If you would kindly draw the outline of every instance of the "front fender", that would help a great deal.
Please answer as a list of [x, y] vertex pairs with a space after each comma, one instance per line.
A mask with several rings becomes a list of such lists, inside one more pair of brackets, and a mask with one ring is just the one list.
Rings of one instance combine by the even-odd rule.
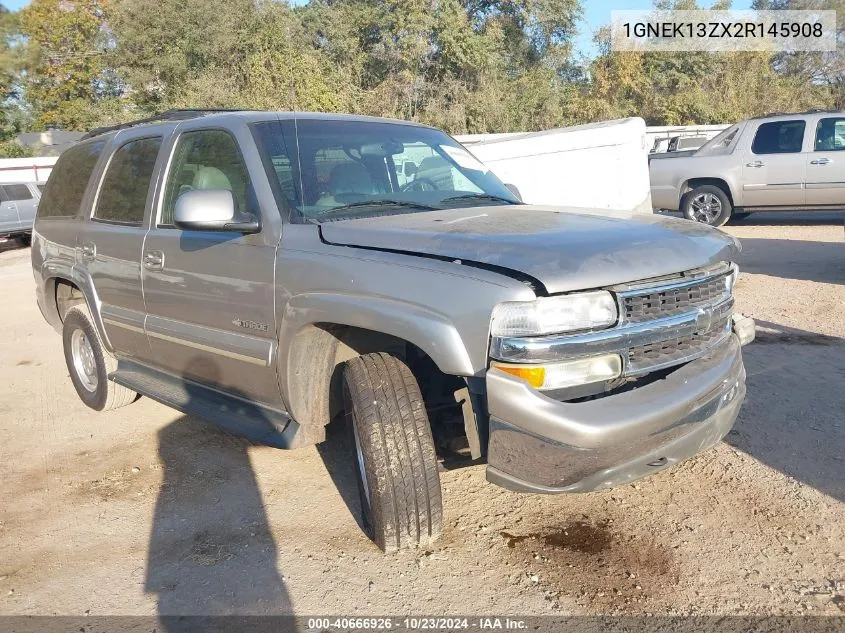
[[475, 372], [468, 350], [454, 324], [441, 314], [421, 306], [379, 297], [326, 293], [308, 293], [295, 296], [286, 304], [279, 333], [278, 370], [281, 391], [289, 414], [299, 423], [309, 442], [318, 442], [323, 440], [323, 428], [331, 419], [331, 386], [345, 346], [344, 327], [351, 327], [372, 332], [376, 340], [386, 336], [413, 344], [427, 354], [444, 373], [468, 376]]
[[469, 354], [456, 327], [444, 316], [421, 306], [388, 299], [344, 294], [310, 293], [293, 297], [286, 305], [280, 336], [280, 357], [282, 366], [288, 368], [290, 345], [297, 333], [307, 325], [325, 323], [357, 327], [393, 336], [411, 343], [426, 353], [445, 374], [470, 376], [476, 373]]

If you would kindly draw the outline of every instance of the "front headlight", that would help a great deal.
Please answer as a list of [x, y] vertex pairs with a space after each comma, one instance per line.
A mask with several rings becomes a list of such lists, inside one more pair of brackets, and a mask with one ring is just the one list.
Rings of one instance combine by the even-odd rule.
[[501, 303], [494, 308], [491, 327], [491, 336], [500, 337], [539, 336], [558, 333], [604, 328], [614, 325], [618, 318], [617, 303], [608, 291], [594, 291], [550, 297], [541, 297], [531, 301], [509, 302]]

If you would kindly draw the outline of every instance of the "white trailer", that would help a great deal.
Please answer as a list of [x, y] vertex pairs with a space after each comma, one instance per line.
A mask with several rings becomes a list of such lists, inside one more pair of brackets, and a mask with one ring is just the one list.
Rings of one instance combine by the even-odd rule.
[[504, 182], [517, 186], [525, 203], [644, 213], [652, 214], [645, 121], [638, 117], [528, 133], [469, 135], [455, 137]]
[[32, 157], [30, 158], [14, 158], [0, 159], [0, 183], [36, 183], [45, 182], [50, 174], [55, 163], [58, 157]]

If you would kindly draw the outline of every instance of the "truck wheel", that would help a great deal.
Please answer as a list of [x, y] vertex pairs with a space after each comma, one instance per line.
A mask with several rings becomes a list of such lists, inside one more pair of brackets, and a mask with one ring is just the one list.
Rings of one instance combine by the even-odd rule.
[[424, 545], [435, 540], [442, 532], [442, 502], [439, 476], [431, 429], [418, 383], [407, 365], [397, 357], [386, 353], [373, 353], [352, 359], [344, 365], [342, 378], [345, 415], [353, 446], [364, 526], [375, 543], [386, 552]]
[[732, 206], [725, 192], [717, 186], [711, 185], [700, 185], [684, 195], [682, 200], [681, 209], [687, 219], [713, 226], [722, 226], [731, 218]]
[[137, 398], [137, 393], [109, 380], [107, 376], [117, 368], [117, 360], [103, 349], [102, 345], [91, 319], [89, 309], [84, 305], [75, 305], [69, 309], [64, 318], [63, 329], [64, 354], [71, 379], [81, 400], [89, 407], [98, 411], [114, 409], [130, 404]]

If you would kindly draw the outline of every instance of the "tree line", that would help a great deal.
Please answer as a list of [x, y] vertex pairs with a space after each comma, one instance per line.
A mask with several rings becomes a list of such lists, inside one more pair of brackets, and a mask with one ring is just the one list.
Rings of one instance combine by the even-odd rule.
[[[725, 123], [768, 112], [845, 106], [845, 75], [841, 53], [782, 55], [763, 53], [613, 53], [606, 29], [595, 34], [598, 53], [588, 59], [573, 47], [583, 9], [580, 0], [312, 0], [295, 6], [283, 0], [34, 0], [16, 13], [0, 7], [0, 75], [4, 97], [0, 109], [0, 155], [15, 155], [27, 151], [9, 140], [20, 131], [53, 128], [80, 130], [140, 118], [169, 108], [204, 107], [346, 112], [413, 120], [438, 126], [452, 133], [527, 131], [639, 115], [652, 125]], [[845, 20], [845, 0], [757, 0], [756, 8], [839, 8], [839, 20]], [[698, 9], [694, 0], [655, 0], [656, 8]], [[712, 8], [730, 6], [723, 0]]]

